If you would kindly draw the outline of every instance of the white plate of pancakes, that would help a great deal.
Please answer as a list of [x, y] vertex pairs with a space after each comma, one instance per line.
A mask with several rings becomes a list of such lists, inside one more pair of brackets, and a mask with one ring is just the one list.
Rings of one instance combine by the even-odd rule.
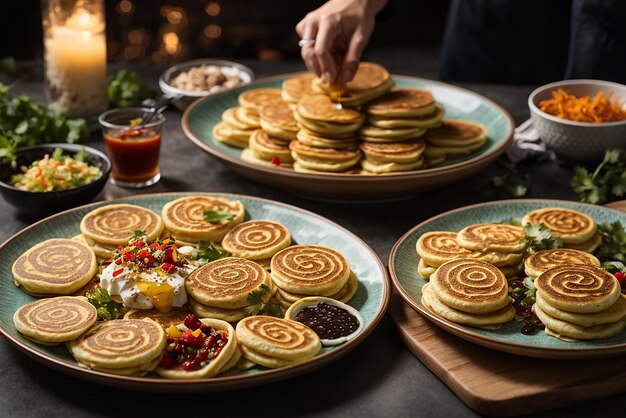
[[[7, 262], [0, 273], [0, 332], [9, 342], [28, 355], [47, 366], [79, 378], [113, 386], [133, 389], [172, 393], [222, 390], [246, 387], [288, 378], [322, 367], [346, 354], [367, 337], [384, 315], [389, 299], [389, 287], [386, 268], [373, 250], [358, 237], [336, 224], [316, 214], [288, 205], [255, 197], [217, 193], [163, 193], [129, 197], [112, 202], [101, 202], [76, 208], [39, 221], [13, 236], [0, 246], [0, 257]], [[290, 233], [294, 246], [285, 247], [282, 252], [300, 249], [306, 245], [328, 247], [340, 254], [351, 280], [355, 276], [357, 285], [347, 304], [358, 311], [363, 320], [363, 330], [343, 345], [323, 348], [311, 358], [275, 368], [255, 366], [247, 370], [241, 370], [235, 367], [217, 377], [201, 378], [166, 379], [151, 372], [142, 376], [131, 376], [108, 372], [106, 366], [100, 371], [80, 365], [62, 343], [53, 346], [32, 341], [48, 339], [47, 335], [29, 335], [28, 339], [15, 328], [14, 314], [28, 303], [36, 301], [51, 301], [58, 298], [39, 299], [16, 286], [16, 279], [10, 266], [24, 255], [37, 253], [37, 245], [48, 240], [59, 238], [62, 245], [89, 229], [87, 225], [81, 226], [81, 220], [89, 219], [88, 214], [98, 215], [100, 208], [116, 206], [125, 210], [130, 205], [159, 215], [166, 204], [186, 198], [193, 200], [200, 196], [206, 198], [227, 199], [239, 208], [245, 208], [243, 220], [267, 220], [282, 224]], [[84, 347], [96, 326], [69, 344], [74, 356], [81, 361], [86, 357]], [[122, 372], [151, 367], [154, 359], [144, 358], [141, 365], [124, 366]], [[80, 242], [99, 252], [106, 251], [106, 245]], [[55, 261], [51, 259], [49, 273], [59, 271], [58, 253]], [[45, 265], [47, 254], [36, 254], [37, 261]], [[93, 323], [90, 312], [83, 321], [88, 328]], [[76, 306], [83, 309], [84, 299], [73, 298]], [[107, 224], [107, 219], [98, 219], [94, 222], [100, 227]], [[19, 284], [28, 286], [30, 282], [20, 279]], [[141, 319], [127, 319], [141, 324]], [[108, 324], [115, 321], [104, 321], [96, 324]], [[269, 318], [261, 315], [247, 318]], [[18, 323], [20, 329], [29, 325]], [[30, 288], [31, 293], [37, 293], [35, 288]], [[30, 310], [37, 311], [37, 304]], [[244, 345], [243, 341], [237, 338], [238, 343]]]
[[[392, 282], [406, 303], [434, 324], [451, 333], [471, 342], [493, 349], [519, 355], [553, 359], [571, 359], [615, 356], [626, 352], [626, 332], [624, 328], [623, 296], [619, 284], [613, 275], [600, 268], [597, 259], [591, 254], [597, 246], [587, 220], [596, 225], [618, 221], [626, 226], [626, 213], [608, 208], [568, 201], [523, 199], [478, 204], [446, 212], [421, 223], [406, 233], [393, 247], [388, 261]], [[517, 276], [509, 271], [515, 264], [516, 245], [520, 236], [515, 226], [509, 231], [500, 230], [512, 226], [505, 223], [512, 219], [520, 222], [534, 219], [525, 215], [532, 213], [554, 213], [563, 228], [578, 229], [576, 237], [564, 236], [565, 249], [548, 250], [556, 254], [548, 266], [538, 252], [534, 265], [526, 258], [525, 273]], [[535, 304], [550, 309], [540, 313], [547, 330], [539, 329], [529, 335], [522, 334], [523, 322], [511, 306], [507, 290], [512, 277], [533, 277], [541, 303]], [[511, 239], [508, 246], [493, 247], [492, 243], [481, 241], [482, 251], [468, 250], [476, 236], [489, 236], [490, 232], [477, 230], [491, 227], [499, 239]], [[452, 247], [465, 254], [464, 258], [449, 255]], [[549, 327], [558, 327], [561, 333], [553, 332]], [[566, 332], [581, 338], [568, 338]], [[574, 248], [586, 249], [582, 254]], [[473, 271], [475, 276], [468, 280]]]
[[303, 196], [334, 200], [378, 200], [399, 198], [460, 180], [486, 167], [505, 151], [512, 139], [514, 124], [507, 111], [489, 99], [465, 89], [445, 83], [415, 77], [391, 75], [381, 66], [371, 63], [362, 63], [353, 81], [348, 84], [339, 108], [330, 98], [331, 88], [309, 73], [286, 74], [260, 79], [248, 85], [199, 100], [188, 108], [182, 118], [183, 129], [188, 138], [201, 149], [245, 177]]

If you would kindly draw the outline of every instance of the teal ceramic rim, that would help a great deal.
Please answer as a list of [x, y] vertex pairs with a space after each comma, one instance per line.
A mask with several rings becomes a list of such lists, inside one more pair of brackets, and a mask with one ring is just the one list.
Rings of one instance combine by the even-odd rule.
[[352, 350], [359, 344], [373, 331], [385, 314], [390, 299], [390, 288], [388, 272], [380, 258], [370, 246], [355, 234], [329, 219], [310, 211], [285, 203], [253, 196], [223, 192], [170, 192], [127, 196], [107, 201], [92, 203], [61, 212], [32, 224], [13, 235], [0, 245], [0, 252], [16, 239], [41, 225], [74, 212], [129, 200], [134, 201], [156, 199], [160, 197], [169, 197], [173, 199], [186, 196], [200, 195], [247, 199], [274, 205], [286, 210], [293, 214], [300, 214], [326, 222], [335, 228], [343, 235], [348, 236], [363, 246], [378, 267], [377, 272], [380, 273], [382, 290], [380, 304], [370, 321], [359, 335], [344, 344], [304, 362], [294, 365], [276, 369], [262, 370], [251, 374], [209, 378], [205, 379], [170, 379], [151, 377], [141, 377], [117, 375], [92, 370], [64, 360], [52, 354], [39, 352], [15, 338], [0, 324], [0, 332], [13, 346], [43, 364], [61, 372], [80, 378], [118, 387], [159, 392], [191, 392], [229, 390], [282, 380], [300, 375], [319, 368], [338, 359]]

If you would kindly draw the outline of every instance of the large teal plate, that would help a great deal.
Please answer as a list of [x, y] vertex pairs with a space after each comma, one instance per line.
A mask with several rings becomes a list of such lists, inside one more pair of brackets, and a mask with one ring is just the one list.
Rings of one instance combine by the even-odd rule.
[[447, 212], [432, 218], [418, 225], [403, 236], [395, 245], [391, 252], [389, 262], [391, 277], [394, 285], [406, 302], [430, 321], [444, 329], [464, 339], [490, 348], [515, 354], [544, 358], [570, 359], [619, 355], [626, 352], [626, 331], [612, 338], [593, 341], [566, 342], [546, 335], [542, 330], [533, 335], [525, 335], [520, 332], [521, 323], [513, 320], [494, 332], [453, 323], [434, 314], [421, 304], [421, 288], [427, 281], [421, 278], [417, 272], [418, 256], [415, 249], [418, 238], [425, 232], [438, 230], [445, 231], [458, 231], [469, 225], [479, 223], [495, 223], [512, 218], [521, 220], [524, 214], [532, 210], [544, 207], [565, 207], [583, 212], [594, 218], [597, 223], [619, 221], [626, 226], [626, 214], [612, 209], [573, 202], [554, 200], [513, 200], [509, 201], [493, 202], [470, 206]]
[[5, 242], [0, 248], [0, 259], [2, 263], [0, 270], [0, 333], [18, 348], [37, 360], [60, 371], [85, 379], [105, 384], [142, 390], [169, 392], [206, 391], [231, 389], [283, 379], [316, 369], [346, 354], [362, 341], [371, 332], [382, 317], [388, 304], [389, 288], [386, 269], [374, 251], [358, 237], [340, 226], [316, 214], [288, 205], [268, 200], [248, 196], [204, 193], [168, 193], [145, 195], [122, 199], [115, 201], [139, 205], [159, 213], [164, 204], [179, 197], [195, 194], [218, 196], [240, 200], [246, 207], [246, 219], [262, 219], [278, 221], [289, 229], [295, 242], [302, 244], [322, 244], [337, 250], [346, 256], [359, 280], [359, 289], [349, 304], [358, 309], [364, 319], [365, 327], [362, 333], [347, 343], [336, 347], [325, 347], [322, 352], [311, 360], [293, 366], [272, 370], [257, 367], [245, 372], [235, 372], [212, 379], [186, 380], [169, 380], [157, 377], [126, 377], [99, 372], [80, 367], [70, 355], [63, 345], [54, 347], [38, 345], [25, 338], [15, 329], [12, 319], [17, 308], [35, 299], [15, 286], [11, 271], [11, 264], [24, 252], [41, 241], [55, 237], [72, 237], [80, 233], [79, 223], [83, 216], [92, 209], [111, 203], [103, 202], [77, 208], [43, 220], [23, 230]]
[[182, 126], [188, 138], [200, 148], [237, 172], [256, 181], [306, 196], [344, 200], [367, 199], [384, 199], [401, 197], [456, 181], [482, 169], [504, 152], [512, 139], [514, 124], [508, 112], [492, 101], [471, 91], [455, 86], [430, 80], [405, 76], [393, 76], [396, 85], [429, 89], [437, 100], [446, 107], [446, 118], [458, 118], [476, 121], [486, 126], [489, 132], [487, 144], [479, 150], [466, 156], [451, 158], [440, 166], [424, 170], [375, 176], [363, 175], [319, 174], [297, 173], [291, 170], [260, 166], [248, 163], [240, 159], [241, 150], [222, 143], [213, 137], [212, 129], [221, 119], [222, 112], [228, 108], [238, 105], [237, 99], [240, 93], [246, 90], [264, 87], [280, 88], [283, 81], [295, 74], [287, 74], [254, 81], [250, 84], [198, 100], [185, 111], [182, 120]]

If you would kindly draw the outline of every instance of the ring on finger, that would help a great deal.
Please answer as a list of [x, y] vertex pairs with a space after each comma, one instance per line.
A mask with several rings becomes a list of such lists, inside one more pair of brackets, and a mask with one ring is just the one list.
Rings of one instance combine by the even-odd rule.
[[302, 40], [299, 40], [298, 45], [301, 49], [302, 48], [306, 46], [311, 46], [315, 44], [315, 39], [301, 39]]

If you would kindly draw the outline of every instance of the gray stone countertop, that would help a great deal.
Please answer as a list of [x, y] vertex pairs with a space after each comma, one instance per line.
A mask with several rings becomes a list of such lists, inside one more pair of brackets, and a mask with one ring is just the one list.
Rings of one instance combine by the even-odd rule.
[[[372, 334], [350, 354], [319, 370], [288, 380], [251, 388], [217, 393], [178, 395], [151, 394], [106, 387], [69, 377], [46, 367], [14, 348], [4, 339], [0, 339], [0, 417], [15, 417], [186, 416], [290, 416], [393, 417], [397, 416], [452, 417], [476, 416], [447, 387], [404, 347], [394, 330], [388, 313]], [[154, 186], [144, 189], [139, 193], [154, 193], [170, 191], [214, 191], [244, 194], [272, 199], [304, 208], [331, 219], [364, 239], [386, 263], [392, 246], [410, 228], [436, 214], [485, 200], [475, 186], [482, 178], [480, 174], [456, 184], [396, 202], [351, 204], [308, 200], [241, 177], [202, 152], [186, 139], [180, 127], [181, 113], [168, 109], [161, 155], [162, 180]], [[531, 162], [520, 165], [520, 169], [530, 174], [533, 182], [528, 197], [539, 198], [577, 199], [569, 186], [572, 168], [550, 163]], [[529, 117], [526, 100], [533, 86], [474, 85], [462, 84], [462, 86], [490, 98], [508, 109], [517, 125]], [[572, 417], [595, 416], [618, 412], [624, 406], [620, 395], [606, 399], [547, 412], [535, 416], [565, 416]], [[392, 55], [388, 63], [382, 56], [375, 59], [395, 73], [434, 78], [433, 61], [403, 60]], [[33, 222], [5, 202], [0, 200], [0, 242]], [[302, 70], [301, 62], [274, 62], [244, 61], [260, 76]], [[43, 99], [43, 88], [40, 82], [20, 82], [13, 90]], [[137, 194], [133, 191], [108, 184], [99, 199], [109, 199]], [[144, 67], [138, 67], [151, 81], [156, 79], [159, 70]], [[88, 144], [104, 150], [102, 142], [95, 133]], [[7, 260], [0, 260], [3, 268], [11, 268]]]

